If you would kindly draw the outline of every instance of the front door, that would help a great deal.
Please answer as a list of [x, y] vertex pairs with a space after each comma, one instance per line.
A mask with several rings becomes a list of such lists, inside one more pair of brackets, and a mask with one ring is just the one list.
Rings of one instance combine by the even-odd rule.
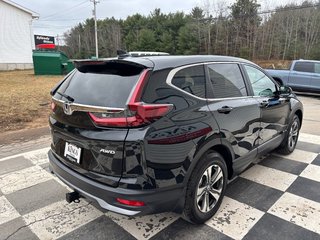
[[277, 86], [272, 79], [271, 79], [263, 72], [259, 69], [254, 66], [250, 65], [244, 65], [244, 68], [251, 83], [254, 98], [258, 101], [261, 113], [260, 120], [261, 118], [261, 130], [259, 134], [259, 145], [266, 143], [274, 139], [278, 136], [285, 132], [287, 128], [289, 112], [290, 112], [290, 102], [288, 98], [282, 97], [279, 96]]
[[207, 70], [209, 78], [209, 82], [212, 89], [212, 98], [208, 98], [208, 106], [212, 114], [218, 123], [222, 140], [225, 140], [231, 144], [235, 154], [235, 159], [234, 168], [242, 169], [253, 160], [257, 152], [257, 141], [259, 136], [260, 122], [260, 109], [257, 101], [252, 96], [248, 96], [248, 92], [242, 73], [238, 64], [234, 63], [215, 63], [207, 65]]

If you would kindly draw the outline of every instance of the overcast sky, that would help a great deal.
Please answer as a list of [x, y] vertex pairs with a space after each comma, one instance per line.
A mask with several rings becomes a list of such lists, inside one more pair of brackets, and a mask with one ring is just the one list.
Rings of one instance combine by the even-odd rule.
[[[39, 1], [11, 0], [39, 14], [41, 17], [33, 22], [34, 34], [39, 34], [57, 36], [57, 34], [61, 35], [73, 26], [82, 21], [92, 16], [93, 3], [88, 0], [43, 0]], [[114, 17], [117, 19], [124, 19], [128, 16], [137, 13], [147, 15], [156, 8], [160, 8], [162, 12], [167, 13], [171, 12], [182, 11], [186, 13], [190, 13], [191, 9], [196, 6], [203, 7], [206, 2], [211, 2], [211, 12], [221, 4], [226, 7], [231, 5], [236, 0], [155, 0], [101, 0], [97, 5], [97, 15], [98, 19], [103, 19], [107, 17]], [[258, 0], [264, 10], [274, 9], [277, 6], [291, 2], [300, 2], [300, 0]]]

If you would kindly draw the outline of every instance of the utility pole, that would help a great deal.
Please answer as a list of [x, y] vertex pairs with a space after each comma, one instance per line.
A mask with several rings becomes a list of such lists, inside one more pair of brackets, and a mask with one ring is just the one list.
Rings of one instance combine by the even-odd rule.
[[59, 39], [60, 41], [59, 34], [57, 34], [56, 38], [57, 42], [58, 50], [60, 50], [60, 44]]
[[100, 2], [97, 0], [91, 0], [89, 1], [93, 2], [94, 6], [93, 13], [94, 20], [95, 34], [95, 42], [96, 54], [96, 58], [100, 57], [98, 55], [98, 43], [97, 30], [97, 26], [96, 11], [96, 4]]
[[78, 50], [80, 55], [81, 51], [81, 36], [79, 32], [78, 39], [78, 47], [79, 49]]

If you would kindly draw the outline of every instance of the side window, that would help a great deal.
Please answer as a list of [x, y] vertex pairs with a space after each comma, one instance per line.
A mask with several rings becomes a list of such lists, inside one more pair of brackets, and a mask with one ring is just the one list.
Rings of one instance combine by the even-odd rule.
[[315, 70], [314, 68], [315, 72], [315, 73], [320, 74], [320, 63], [315, 63]]
[[246, 71], [252, 86], [253, 90], [255, 96], [273, 96], [277, 90], [276, 86], [272, 80], [268, 77], [261, 71], [254, 67], [248, 66], [249, 65], [244, 65], [244, 67]]
[[307, 72], [313, 73], [314, 71], [314, 63], [310, 62], [296, 62], [294, 66], [294, 71]]
[[226, 63], [218, 63], [216, 64], [212, 64], [208, 65], [209, 77], [212, 85], [214, 98], [221, 98], [236, 97], [247, 96], [247, 93], [245, 83], [238, 65], [231, 63], [232, 64]]
[[188, 67], [181, 70], [176, 73], [172, 80], [172, 84], [183, 90], [192, 94], [193, 95], [203, 98], [207, 97], [206, 96], [205, 91], [206, 93], [205, 82], [205, 77], [204, 66], [202, 65], [198, 65], [196, 66]]

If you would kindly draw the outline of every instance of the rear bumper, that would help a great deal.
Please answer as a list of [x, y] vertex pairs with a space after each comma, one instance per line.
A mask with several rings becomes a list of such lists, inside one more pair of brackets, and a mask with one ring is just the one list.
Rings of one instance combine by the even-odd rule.
[[[136, 190], [121, 188], [114, 188], [92, 180], [74, 171], [59, 161], [50, 149], [48, 154], [51, 169], [59, 179], [60, 179], [71, 188], [78, 192], [83, 197], [87, 198], [96, 202], [104, 209], [121, 214], [130, 216], [137, 215], [144, 215], [174, 210], [177, 204], [183, 195], [183, 187], [176, 187], [168, 189], [144, 190]], [[121, 199], [141, 201], [145, 202], [145, 206], [139, 207], [127, 206], [117, 202], [116, 198], [123, 198]]]

